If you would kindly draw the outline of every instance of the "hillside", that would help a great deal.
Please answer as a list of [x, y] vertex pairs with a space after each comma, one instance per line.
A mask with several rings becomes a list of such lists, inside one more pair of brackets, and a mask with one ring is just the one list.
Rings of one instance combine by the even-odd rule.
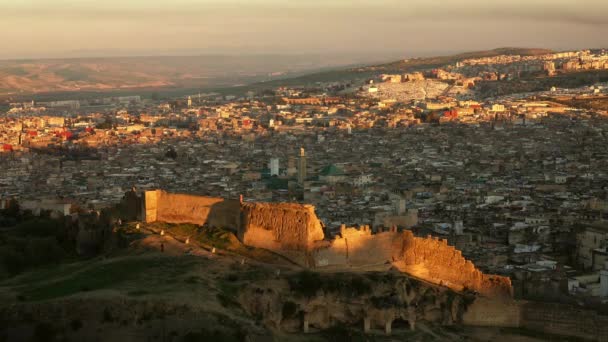
[[535, 55], [551, 52], [544, 49], [512, 48], [501, 48], [492, 50], [463, 53], [447, 56], [416, 58], [366, 66], [343, 67], [361, 63], [356, 57], [305, 55], [202, 56], [93, 58], [24, 60], [0, 61], [0, 96], [15, 96], [34, 94], [53, 93], [54, 95], [94, 92], [142, 93], [159, 92], [164, 94], [175, 95], [187, 90], [191, 93], [201, 89], [214, 89], [223, 88], [232, 93], [281, 86], [310, 85], [319, 82], [344, 81], [367, 78], [380, 73], [407, 72], [438, 67], [469, 58], [489, 57], [504, 54]]
[[211, 86], [231, 86], [281, 78], [353, 63], [357, 58], [335, 56], [331, 58], [309, 55], [264, 55], [234, 56], [209, 55], [205, 56], [89, 58], [59, 59], [17, 60], [0, 61], [0, 95], [14, 95], [59, 92], [79, 92], [120, 90], [125, 92], [141, 89], [160, 89], [205, 88]]
[[[91, 259], [73, 260], [28, 271], [0, 282], [0, 298], [5, 305], [0, 310], [0, 341], [121, 341], [126, 340], [171, 341], [384, 341], [400, 340], [423, 341], [431, 340], [480, 341], [507, 333], [513, 338], [522, 338], [520, 330], [505, 332], [496, 327], [481, 331], [474, 327], [462, 325], [463, 316], [474, 299], [470, 293], [457, 293], [444, 287], [433, 285], [397, 272], [310, 272], [276, 258], [267, 251], [242, 246], [230, 232], [214, 229], [208, 230], [192, 225], [143, 224], [140, 230], [132, 222], [116, 232], [128, 245]], [[385, 332], [388, 314], [395, 315], [390, 337]], [[308, 334], [302, 334], [305, 320], [308, 325]], [[369, 332], [364, 332], [364, 319], [368, 321]]]
[[417, 58], [404, 60], [361, 69], [363, 70], [370, 69], [375, 71], [396, 72], [406, 72], [419, 69], [433, 68], [455, 63], [461, 60], [488, 57], [492, 57], [502, 55], [512, 55], [531, 56], [552, 53], [552, 50], [533, 48], [497, 48], [497, 49], [464, 53], [448, 56], [443, 56], [424, 58]]
[[497, 48], [497, 49], [463, 53], [445, 56], [430, 57], [407, 59], [381, 64], [327, 71], [309, 74], [284, 80], [278, 80], [255, 84], [251, 86], [258, 87], [307, 85], [311, 85], [317, 82], [346, 81], [371, 77], [380, 73], [404, 73], [440, 67], [460, 61], [473, 58], [491, 57], [501, 55], [520, 55], [524, 56], [548, 54], [552, 50], [533, 48]]

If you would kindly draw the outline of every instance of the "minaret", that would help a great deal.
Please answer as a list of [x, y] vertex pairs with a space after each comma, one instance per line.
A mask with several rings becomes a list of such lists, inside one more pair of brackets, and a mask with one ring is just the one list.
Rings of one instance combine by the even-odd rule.
[[270, 161], [269, 165], [270, 173], [271, 176], [278, 176], [279, 174], [279, 158], [271, 158]]
[[304, 182], [306, 178], [306, 157], [304, 148], [300, 148], [300, 156], [298, 164], [298, 184], [303, 185]]

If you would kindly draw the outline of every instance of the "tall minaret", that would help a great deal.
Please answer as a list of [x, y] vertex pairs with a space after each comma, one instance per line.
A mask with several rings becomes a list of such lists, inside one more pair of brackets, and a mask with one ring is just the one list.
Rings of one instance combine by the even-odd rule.
[[298, 164], [298, 184], [303, 185], [304, 182], [306, 178], [306, 157], [304, 148], [300, 148], [300, 156]]

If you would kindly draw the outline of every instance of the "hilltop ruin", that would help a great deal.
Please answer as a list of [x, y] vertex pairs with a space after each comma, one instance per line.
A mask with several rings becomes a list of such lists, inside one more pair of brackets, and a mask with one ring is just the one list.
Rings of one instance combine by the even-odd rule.
[[512, 298], [511, 282], [509, 278], [495, 275], [487, 275], [476, 268], [472, 262], [465, 259], [458, 250], [444, 241], [430, 236], [426, 238], [415, 237], [411, 231], [399, 232], [395, 229], [373, 233], [369, 226], [350, 228], [343, 226], [339, 236], [332, 240], [326, 239], [322, 224], [315, 213], [314, 206], [291, 203], [258, 203], [182, 194], [172, 194], [159, 190], [145, 192], [142, 197], [140, 218], [147, 222], [161, 221], [171, 223], [191, 223], [226, 228], [235, 231], [239, 239], [248, 246], [267, 249], [286, 257], [304, 267], [312, 269], [326, 269], [334, 271], [350, 271], [361, 268], [388, 264], [405, 273], [431, 283], [445, 286], [457, 291], [470, 290], [489, 297]]

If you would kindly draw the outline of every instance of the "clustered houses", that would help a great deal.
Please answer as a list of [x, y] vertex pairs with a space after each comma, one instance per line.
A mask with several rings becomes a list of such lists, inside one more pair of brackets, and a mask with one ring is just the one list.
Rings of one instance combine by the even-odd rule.
[[[608, 298], [608, 273], [604, 271], [608, 255], [608, 225], [604, 222], [608, 208], [606, 132], [608, 128], [605, 111], [569, 107], [563, 99], [606, 98], [606, 85], [573, 89], [553, 89], [532, 94], [503, 96], [488, 101], [477, 98], [466, 82], [453, 82], [453, 72], [433, 72], [384, 77], [385, 81], [373, 83], [376, 91], [369, 93], [370, 81], [320, 84], [314, 87], [282, 88], [241, 97], [213, 94], [195, 95], [169, 102], [133, 97], [94, 101], [47, 103], [15, 103], [0, 119], [0, 207], [14, 197], [31, 209], [57, 209], [66, 213], [72, 205], [95, 209], [117, 203], [128, 189], [155, 189], [236, 199], [242, 194], [246, 201], [297, 201], [314, 204], [328, 236], [338, 233], [341, 225], [363, 224], [375, 230], [393, 227], [444, 237], [485, 272], [512, 276], [516, 297]], [[478, 67], [486, 62], [464, 62], [459, 69]]]

